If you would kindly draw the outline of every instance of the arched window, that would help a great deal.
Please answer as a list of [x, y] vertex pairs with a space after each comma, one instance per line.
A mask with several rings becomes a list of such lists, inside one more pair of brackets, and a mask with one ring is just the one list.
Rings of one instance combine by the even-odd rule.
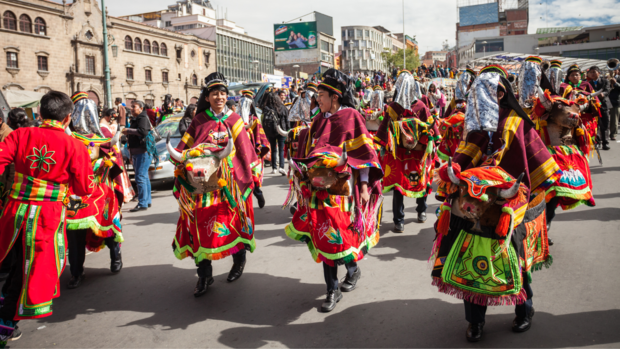
[[167, 56], [167, 47], [165, 43], [161, 43], [160, 49], [162, 57], [163, 56]]
[[35, 34], [42, 35], [46, 35], [46, 24], [44, 20], [40, 17], [37, 17], [35, 20], [35, 27], [34, 25]]
[[156, 55], [158, 55], [160, 54], [159, 50], [159, 46], [157, 42], [155, 41], [153, 41], [152, 44], [152, 53]]
[[20, 16], [19, 27], [21, 32], [33, 33], [32, 32], [32, 22], [29, 16], [25, 14], [23, 14]]
[[12, 12], [8, 11], [6, 11], [3, 16], [3, 25], [4, 29], [11, 30], [17, 30], [16, 17]]
[[134, 41], [134, 51], [141, 52], [142, 52], [142, 44], [140, 39], [139, 38], [135, 38]]
[[125, 39], [125, 49], [128, 50], [133, 50], [133, 42], [131, 37], [130, 36], [126, 36]]
[[143, 52], [151, 54], [151, 46], [149, 40], [145, 39], [143, 43]]
[[193, 86], [197, 86], [198, 84], [198, 78], [196, 74], [193, 74], [192, 77], [192, 84]]

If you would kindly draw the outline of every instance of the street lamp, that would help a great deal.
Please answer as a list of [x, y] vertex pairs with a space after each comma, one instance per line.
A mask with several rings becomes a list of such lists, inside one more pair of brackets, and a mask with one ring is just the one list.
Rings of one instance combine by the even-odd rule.
[[258, 73], [258, 67], [260, 63], [258, 60], [257, 60], [250, 62], [254, 65], [255, 65], [257, 75]]
[[487, 41], [484, 41], [482, 42], [483, 46], [483, 59], [486, 55], [486, 47]]
[[115, 44], [114, 43], [111, 47], [114, 59], [115, 58], [116, 58], [118, 54], [118, 46]]
[[295, 78], [297, 83], [298, 76], [299, 74], [299, 70], [300, 66], [296, 64], [296, 65], [291, 66], [294, 68], [296, 68], [296, 73]]

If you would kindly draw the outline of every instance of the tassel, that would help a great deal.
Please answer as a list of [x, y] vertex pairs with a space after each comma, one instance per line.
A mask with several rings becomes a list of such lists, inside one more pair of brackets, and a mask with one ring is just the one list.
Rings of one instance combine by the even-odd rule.
[[437, 233], [440, 235], [447, 235], [449, 231], [450, 224], [451, 208], [451, 204], [447, 203], [445, 203], [440, 206], [441, 211], [440, 216], [438, 220], [437, 227]]
[[500, 216], [499, 222], [497, 226], [495, 231], [498, 235], [503, 237], [507, 235], [510, 227], [511, 219], [511, 215], [506, 213], [502, 213]]
[[288, 191], [287, 196], [284, 203], [282, 207], [283, 210], [291, 204], [293, 196], [293, 181], [291, 180], [289, 180], [289, 187]]

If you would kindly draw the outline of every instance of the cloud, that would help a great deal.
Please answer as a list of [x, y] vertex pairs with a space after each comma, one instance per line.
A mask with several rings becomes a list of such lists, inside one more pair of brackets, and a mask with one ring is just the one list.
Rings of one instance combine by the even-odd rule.
[[[332, 16], [334, 20], [334, 35], [337, 40], [336, 45], [340, 44], [342, 26], [358, 25], [371, 26], [381, 25], [394, 32], [403, 32], [403, 0], [315, 0], [311, 1], [267, 0], [260, 1], [252, 0], [211, 0], [213, 6], [228, 9], [228, 19], [235, 22], [246, 30], [249, 35], [268, 41], [273, 41], [273, 24], [291, 20], [297, 17], [316, 11]], [[530, 16], [529, 33], [535, 33], [537, 28], [551, 26], [602, 25], [620, 22], [620, 13], [619, 9], [620, 0], [530, 0]], [[417, 38], [421, 54], [429, 50], [439, 50], [446, 39], [451, 47], [456, 44], [456, 0], [405, 0], [405, 12], [406, 34]], [[147, 1], [105, 0], [111, 15], [116, 16], [163, 10], [176, 2], [173, 0], [151, 0]], [[547, 12], [545, 16], [545, 1]]]

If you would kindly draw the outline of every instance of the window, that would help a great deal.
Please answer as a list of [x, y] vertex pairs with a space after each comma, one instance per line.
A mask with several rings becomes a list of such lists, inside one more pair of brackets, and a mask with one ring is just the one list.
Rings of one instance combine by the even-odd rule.
[[159, 55], [159, 46], [157, 42], [155, 41], [153, 41], [152, 44], [152, 53], [156, 55]]
[[125, 39], [125, 49], [128, 50], [133, 50], [133, 42], [131, 37], [130, 36], [126, 36]]
[[150, 42], [146, 39], [145, 38], [143, 45], [143, 52], [151, 54], [151, 47]]
[[23, 13], [20, 17], [19, 25], [20, 29], [20, 31], [30, 33], [32, 33], [32, 23], [30, 17], [24, 14]]
[[354, 35], [354, 30], [348, 30], [348, 38], [351, 39]]
[[94, 75], [95, 73], [95, 57], [93, 56], [86, 56], [86, 73], [89, 74]]
[[134, 41], [134, 50], [138, 52], [142, 52], [142, 44], [140, 39], [139, 38], [135, 38]]
[[370, 34], [369, 30], [365, 30], [365, 36], [367, 39], [370, 35]]
[[321, 40], [321, 50], [326, 51], [330, 50], [329, 49], [329, 45], [328, 42]]
[[16, 20], [16, 16], [11, 12], [10, 11], [6, 11], [3, 16], [3, 23], [4, 29], [13, 30], [17, 30]]
[[193, 86], [197, 86], [198, 84], [198, 78], [196, 74], [193, 74], [192, 77], [192, 84]]
[[168, 81], [168, 72], [162, 72], [162, 82], [164, 83], [168, 83], [169, 79]]
[[329, 46], [329, 51], [330, 53], [334, 53], [334, 44], [330, 43]]
[[363, 31], [361, 30], [356, 30], [356, 36], [359, 38], [363, 37]]
[[211, 53], [207, 51], [203, 51], [203, 52], [205, 59], [205, 63], [209, 63], [210, 59], [210, 57]]
[[88, 40], [92, 40], [93, 36], [94, 37], [93, 33], [89, 30], [88, 30], [85, 35]]
[[343, 30], [342, 33], [342, 38], [344, 39], [346, 36], [346, 30]]
[[134, 79], [133, 68], [134, 67], [127, 67], [126, 70], [126, 76], [127, 80], [132, 80]]
[[176, 57], [177, 59], [181, 59], [182, 57], [181, 55], [182, 49], [177, 49], [176, 52]]
[[40, 71], [48, 71], [48, 57], [44, 56], [39, 56], [37, 57], [38, 69]]
[[152, 82], [152, 77], [151, 70], [145, 70], [145, 81], [148, 82]]
[[18, 57], [16, 52], [7, 52], [7, 68], [19, 68], [18, 63]]
[[35, 34], [42, 35], [46, 35], [46, 26], [45, 21], [41, 18], [39, 17], [35, 19], [35, 26], [34, 28]]
[[162, 43], [160, 47], [162, 57], [163, 56], [167, 56], [167, 47], [165, 43]]
[[166, 28], [167, 27], [173, 26], [172, 25], [171, 21], [166, 21], [165, 24]]

